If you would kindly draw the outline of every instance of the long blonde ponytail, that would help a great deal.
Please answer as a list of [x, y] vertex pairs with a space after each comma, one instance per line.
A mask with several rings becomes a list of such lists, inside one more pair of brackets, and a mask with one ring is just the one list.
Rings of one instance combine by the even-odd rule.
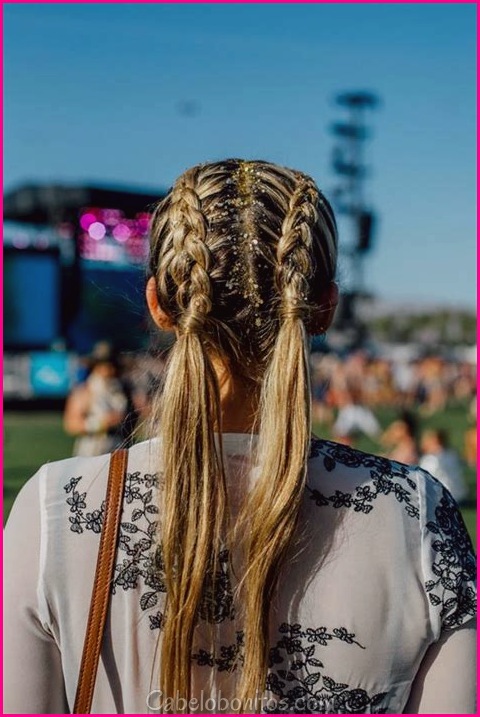
[[171, 212], [176, 222], [173, 239], [175, 262], [172, 273], [177, 283], [177, 302], [184, 310], [180, 335], [170, 355], [160, 409], [165, 502], [163, 507], [162, 548], [167, 596], [162, 647], [162, 667], [160, 688], [164, 697], [190, 699], [191, 679], [191, 656], [194, 631], [207, 575], [215, 572], [215, 560], [219, 553], [224, 521], [225, 489], [221, 450], [217, 449], [214, 432], [220, 424], [219, 392], [216, 374], [199, 333], [207, 319], [211, 304], [209, 271], [211, 263], [205, 244], [205, 223], [193, 185], [191, 173], [182, 178], [172, 196]]
[[259, 462], [261, 467], [261, 474], [247, 503], [241, 524], [248, 524], [244, 599], [245, 603], [245, 641], [244, 666], [239, 695], [246, 710], [255, 695], [261, 696], [264, 691], [267, 671], [270, 605], [283, 558], [293, 539], [304, 490], [311, 431], [308, 338], [304, 323], [309, 309], [306, 299], [313, 267], [310, 259], [312, 240], [310, 225], [317, 216], [310, 211], [312, 204], [312, 187], [308, 180], [301, 177], [291, 199], [277, 247], [277, 274], [276, 279], [280, 300], [279, 311], [280, 325], [271, 360], [264, 377], [260, 410]]

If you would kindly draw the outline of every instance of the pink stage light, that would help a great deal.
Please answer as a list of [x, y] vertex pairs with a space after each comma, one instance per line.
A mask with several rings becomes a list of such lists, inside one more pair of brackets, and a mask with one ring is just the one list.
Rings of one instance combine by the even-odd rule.
[[95, 215], [89, 212], [84, 214], [83, 214], [80, 219], [80, 224], [82, 228], [86, 231], [88, 231], [91, 225], [96, 222], [97, 219]]
[[127, 225], [123, 223], [119, 223], [114, 228], [112, 233], [115, 239], [119, 242], [127, 242], [131, 234], [131, 230]]
[[95, 221], [89, 226], [88, 231], [90, 237], [98, 241], [105, 237], [106, 231], [105, 225], [100, 222]]

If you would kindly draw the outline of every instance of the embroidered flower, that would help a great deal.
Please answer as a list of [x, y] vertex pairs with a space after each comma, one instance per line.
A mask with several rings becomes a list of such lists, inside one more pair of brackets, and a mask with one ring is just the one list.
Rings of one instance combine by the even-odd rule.
[[[431, 604], [439, 609], [439, 618], [444, 629], [452, 629], [462, 624], [467, 618], [476, 616], [476, 559], [470, 538], [457, 504], [447, 489], [434, 479], [441, 496], [434, 510], [435, 519], [426, 522], [426, 528], [430, 536], [436, 536], [431, 541], [432, 559], [431, 570], [435, 578], [425, 581], [425, 587]], [[428, 475], [427, 480], [433, 480]]]
[[70, 509], [71, 512], [77, 512], [82, 510], [86, 508], [86, 501], [85, 503], [86, 494], [85, 492], [81, 494], [74, 489], [72, 495], [68, 498], [66, 502], [71, 506]]
[[95, 510], [91, 513], [86, 513], [86, 522], [85, 527], [90, 530], [96, 533], [101, 533], [103, 522], [103, 515], [101, 510]]
[[346, 690], [335, 696], [334, 701], [335, 711], [339, 713], [365, 713], [365, 709], [369, 704], [371, 700], [365, 690], [361, 689], [354, 689], [350, 690]]

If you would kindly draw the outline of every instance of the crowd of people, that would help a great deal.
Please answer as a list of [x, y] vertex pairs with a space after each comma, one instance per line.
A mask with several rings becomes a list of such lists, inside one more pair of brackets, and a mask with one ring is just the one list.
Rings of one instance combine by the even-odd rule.
[[[373, 439], [388, 458], [412, 465], [420, 465], [445, 483], [459, 503], [468, 499], [468, 487], [464, 478], [464, 464], [476, 466], [476, 384], [475, 367], [468, 362], [447, 361], [435, 355], [408, 361], [395, 361], [369, 356], [365, 351], [355, 351], [343, 357], [335, 354], [312, 354], [313, 412], [314, 421], [326, 427], [336, 442], [358, 446], [358, 438], [363, 434]], [[75, 438], [74, 455], [96, 455], [107, 452], [120, 445], [127, 445], [146, 436], [151, 402], [162, 376], [165, 358], [148, 353], [132, 361], [125, 357], [120, 364], [108, 343], [102, 342], [96, 346], [91, 356], [82, 362], [79, 382], [67, 400], [64, 418], [64, 429]], [[463, 455], [459, 455], [449, 444], [448, 431], [444, 428], [419, 430], [419, 418], [433, 415], [456, 403], [468, 404], [470, 425], [465, 434]], [[394, 407], [399, 415], [383, 430], [376, 412], [382, 407]]]
[[327, 355], [312, 354], [314, 393], [318, 404], [332, 409], [339, 408], [344, 401], [346, 393], [360, 392], [364, 404], [372, 407], [383, 406], [396, 406], [404, 408], [418, 408], [423, 415], [430, 415], [444, 409], [449, 403], [467, 400], [472, 397], [476, 389], [476, 368], [472, 363], [457, 361], [448, 361], [438, 356], [429, 356], [408, 361], [404, 360], [391, 360], [370, 356], [365, 352], [360, 350], [351, 353], [344, 358], [332, 353]]
[[[345, 357], [313, 354], [312, 361], [314, 419], [328, 428], [336, 442], [355, 445], [362, 434], [372, 438], [388, 458], [412, 465], [420, 465], [446, 484], [458, 502], [467, 500], [469, 491], [464, 476], [464, 464], [476, 467], [476, 367], [468, 362], [448, 361], [438, 356], [430, 356], [409, 361], [396, 361], [373, 357], [362, 351], [356, 351]], [[455, 404], [468, 405], [470, 425], [464, 435], [462, 456], [458, 454], [450, 445], [447, 427], [420, 429], [421, 419], [429, 418]], [[378, 408], [395, 408], [398, 417], [383, 430], [377, 416]]]

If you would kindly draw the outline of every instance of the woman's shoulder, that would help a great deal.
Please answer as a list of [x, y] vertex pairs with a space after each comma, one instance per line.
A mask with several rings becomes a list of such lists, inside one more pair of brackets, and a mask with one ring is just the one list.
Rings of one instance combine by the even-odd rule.
[[[55, 522], [64, 518], [63, 514], [67, 512], [71, 530], [78, 531], [83, 515], [100, 509], [105, 498], [111, 454], [104, 454], [90, 457], [76, 456], [46, 463], [40, 467], [34, 475], [27, 479], [18, 494], [12, 507], [12, 514], [29, 515], [33, 509], [41, 513], [46, 520]], [[150, 487], [157, 485], [156, 472], [158, 468], [158, 449], [157, 440], [141, 442], [131, 447], [128, 452], [125, 494], [127, 499], [132, 486], [146, 484]]]
[[334, 507], [351, 507], [357, 512], [369, 513], [381, 505], [399, 508], [407, 517], [418, 519], [423, 526], [437, 519], [441, 510], [458, 510], [457, 504], [444, 484], [419, 465], [410, 465], [378, 455], [365, 452], [336, 442], [315, 438], [311, 445], [307, 489], [325, 504], [329, 503]]
[[307, 489], [319, 494], [334, 507], [351, 507], [355, 512], [370, 513], [379, 503], [378, 498], [389, 496], [389, 502], [401, 504], [408, 516], [419, 518], [419, 503], [418, 492], [420, 483], [425, 480], [436, 481], [424, 471], [420, 475], [418, 467], [404, 464], [379, 455], [364, 452], [349, 446], [327, 440], [315, 438], [311, 445]]
[[[111, 457], [111, 452], [94, 456], [75, 456], [45, 463], [38, 472], [43, 472], [50, 481], [57, 479], [61, 483], [67, 476], [80, 475], [92, 479], [108, 471]], [[128, 447], [127, 471], [149, 470], [154, 462], [160, 457], [157, 440], [147, 440]]]
[[[459, 507], [449, 491], [439, 480], [420, 467], [408, 465], [325, 440], [318, 440], [313, 443], [307, 485], [307, 492], [310, 504], [333, 509], [344, 516], [357, 514], [375, 522], [375, 542], [381, 544], [383, 537], [393, 550], [401, 552], [408, 546], [410, 565], [415, 568], [422, 583], [434, 635], [438, 638], [442, 630], [458, 627], [476, 614], [476, 558], [472, 542]], [[368, 540], [371, 530], [361, 534]]]

